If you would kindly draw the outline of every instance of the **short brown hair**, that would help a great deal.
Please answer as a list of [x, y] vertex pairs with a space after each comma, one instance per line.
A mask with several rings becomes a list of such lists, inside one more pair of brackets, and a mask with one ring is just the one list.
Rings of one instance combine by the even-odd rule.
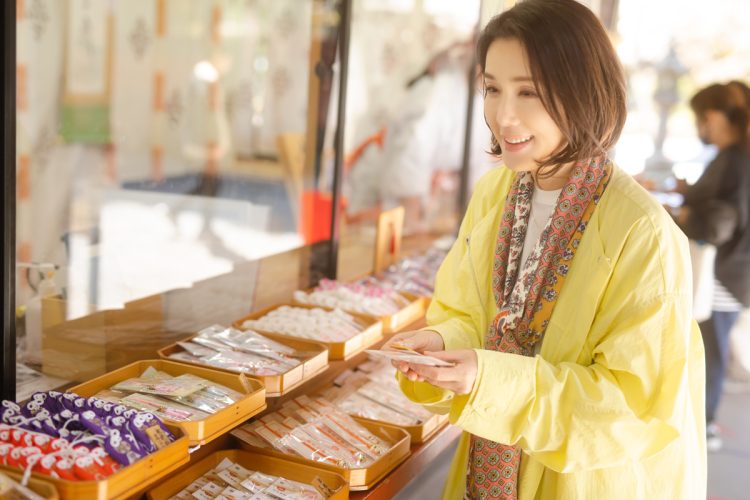
[[750, 88], [741, 81], [732, 81], [727, 84], [713, 84], [700, 90], [691, 98], [690, 105], [695, 114], [699, 119], [706, 111], [713, 110], [722, 112], [738, 134], [741, 145], [750, 148]]
[[[492, 19], [482, 31], [477, 44], [478, 61], [484, 74], [489, 47], [496, 39], [516, 39], [522, 44], [528, 58], [531, 74], [543, 105], [563, 134], [565, 141], [548, 157], [539, 161], [540, 168], [553, 167], [539, 176], [546, 177], [554, 174], [558, 166], [607, 153], [617, 142], [626, 118], [626, 86], [623, 71], [614, 49], [602, 24], [589, 9], [574, 0], [525, 0]], [[492, 153], [499, 156], [502, 152], [496, 138], [492, 137]]]

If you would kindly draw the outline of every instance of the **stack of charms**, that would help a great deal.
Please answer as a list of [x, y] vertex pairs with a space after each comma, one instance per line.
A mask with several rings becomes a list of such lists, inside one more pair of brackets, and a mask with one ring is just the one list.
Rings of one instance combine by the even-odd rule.
[[379, 317], [394, 315], [409, 305], [409, 301], [391, 288], [387, 288], [374, 284], [341, 283], [334, 280], [323, 279], [315, 289], [309, 293], [297, 290], [294, 294], [294, 300], [302, 304], [324, 307], [332, 309], [339, 308], [345, 311]]
[[225, 458], [219, 465], [196, 480], [172, 498], [175, 500], [216, 499], [290, 500], [324, 500], [325, 496], [311, 485], [301, 483], [280, 477], [249, 470]]
[[46, 393], [37, 393], [22, 407], [10, 401], [3, 401], [0, 418], [0, 464], [36, 472], [65, 480], [101, 480], [129, 465], [173, 442], [175, 438], [166, 426], [154, 415], [96, 398], [84, 398], [74, 394], [51, 391]]
[[297, 355], [295, 349], [270, 339], [254, 331], [243, 331], [218, 325], [214, 325], [200, 331], [196, 336], [187, 341], [177, 343], [184, 351], [171, 354], [169, 358], [181, 361], [210, 366], [237, 372], [258, 376], [274, 376], [284, 374], [302, 363], [294, 357]]
[[385, 288], [391, 288], [400, 292], [405, 292], [420, 296], [432, 296], [434, 292], [434, 285], [435, 277], [440, 266], [447, 255], [447, 251], [432, 248], [425, 254], [406, 258], [389, 267], [384, 271], [372, 277], [365, 278], [359, 282], [363, 284], [374, 283]]
[[336, 379], [337, 386], [324, 391], [323, 396], [348, 414], [401, 426], [412, 426], [421, 425], [434, 415], [420, 405], [412, 402], [403, 394], [394, 375], [395, 369], [388, 363], [368, 362], [361, 366], [369, 371], [353, 371], [345, 372]]
[[258, 319], [243, 321], [242, 329], [252, 329], [329, 343], [344, 342], [361, 333], [365, 327], [356, 318], [338, 308], [331, 311], [318, 308], [308, 308], [283, 306], [269, 312]]
[[262, 448], [272, 448], [289, 455], [298, 456], [314, 461], [349, 469], [367, 467], [390, 450], [393, 445], [373, 434], [335, 406], [321, 398], [310, 398], [305, 395], [285, 403], [281, 409], [234, 431], [233, 435], [251, 445]]
[[139, 377], [119, 382], [110, 389], [97, 393], [96, 397], [152, 413], [163, 419], [181, 422], [203, 420], [242, 399], [243, 395], [226, 387], [190, 374], [185, 374], [174, 377], [150, 367]]

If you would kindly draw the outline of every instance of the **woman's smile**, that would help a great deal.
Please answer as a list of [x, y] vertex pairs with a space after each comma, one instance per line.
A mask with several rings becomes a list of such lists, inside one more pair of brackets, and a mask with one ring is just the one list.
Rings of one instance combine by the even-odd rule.
[[533, 139], [533, 135], [529, 135], [527, 136], [509, 136], [503, 137], [503, 149], [506, 153], [509, 152], [517, 152], [522, 150], [529, 145]]

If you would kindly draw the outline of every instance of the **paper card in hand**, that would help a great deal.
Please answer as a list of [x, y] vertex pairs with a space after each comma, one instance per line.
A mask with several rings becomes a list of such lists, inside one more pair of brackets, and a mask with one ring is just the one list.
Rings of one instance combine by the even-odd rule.
[[413, 351], [409, 352], [403, 351], [365, 350], [368, 354], [376, 358], [422, 365], [442, 367], [451, 367], [455, 364], [433, 357], [424, 355]]

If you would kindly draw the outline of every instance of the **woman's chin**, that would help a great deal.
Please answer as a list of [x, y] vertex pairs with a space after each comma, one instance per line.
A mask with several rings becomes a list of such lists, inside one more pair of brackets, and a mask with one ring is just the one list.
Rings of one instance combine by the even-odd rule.
[[522, 172], [533, 171], [537, 170], [538, 166], [535, 162], [531, 161], [515, 161], [507, 157], [503, 157], [503, 163], [506, 167], [514, 172]]

